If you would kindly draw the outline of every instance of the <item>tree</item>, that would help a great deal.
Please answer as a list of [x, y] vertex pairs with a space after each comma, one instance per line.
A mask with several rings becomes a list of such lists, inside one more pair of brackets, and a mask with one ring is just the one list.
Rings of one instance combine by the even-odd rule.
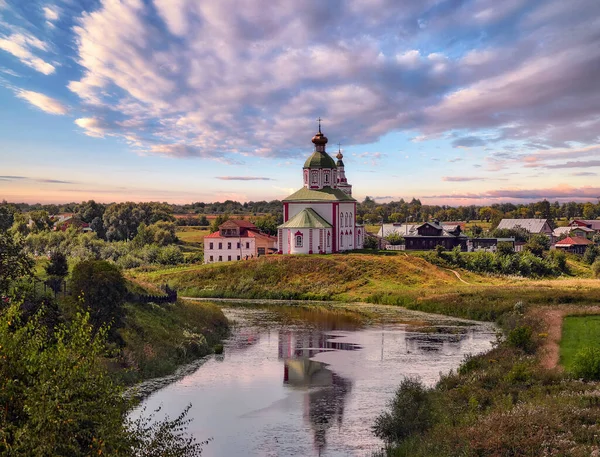
[[186, 414], [189, 407], [176, 420], [153, 421], [152, 417], [131, 421], [126, 416], [134, 403], [125, 396], [123, 387], [115, 383], [108, 374], [103, 361], [106, 356], [106, 327], [94, 331], [87, 314], [77, 313], [70, 323], [60, 325], [48, 335], [48, 328], [41, 324], [40, 313], [24, 320], [19, 303], [14, 303], [0, 311], [0, 346], [3, 361], [0, 365], [0, 455], [63, 456], [81, 457], [93, 455], [110, 455], [158, 457], [167, 455], [177, 457], [200, 455], [202, 444], [185, 436]]
[[39, 232], [48, 231], [52, 228], [53, 224], [51, 220], [47, 211], [40, 210], [30, 212], [28, 216], [30, 220], [31, 230], [35, 233]]
[[404, 243], [404, 239], [401, 235], [396, 232], [393, 232], [388, 235], [387, 234], [386, 240], [392, 245], [400, 245]]
[[219, 231], [219, 226], [223, 224], [225, 222], [230, 219], [229, 214], [221, 214], [223, 215], [218, 215], [213, 221], [210, 227], [211, 234], [212, 233]]
[[0, 231], [6, 231], [10, 229], [14, 222], [14, 214], [19, 212], [14, 205], [6, 203], [6, 201], [2, 201], [4, 202], [0, 206]]
[[209, 226], [210, 224], [208, 220], [205, 215], [201, 215], [200, 217], [199, 215], [199, 224], [197, 225], [204, 226]]
[[367, 235], [365, 238], [364, 243], [364, 248], [367, 249], [378, 249], [379, 247], [378, 239], [376, 237]]
[[91, 321], [97, 328], [113, 322], [112, 329], [120, 326], [122, 315], [122, 307], [127, 293], [126, 284], [121, 272], [116, 266], [106, 261], [98, 260], [86, 260], [75, 265], [71, 277], [71, 291], [76, 296], [81, 296], [85, 306], [90, 313]]
[[68, 275], [68, 264], [66, 256], [60, 251], [57, 250], [51, 253], [49, 264], [44, 268], [49, 277], [47, 281], [52, 290], [57, 294], [60, 290], [63, 279]]
[[0, 231], [0, 296], [7, 295], [11, 284], [20, 278], [33, 276], [32, 270], [34, 263], [32, 259], [24, 253], [23, 246], [23, 242], [15, 240], [9, 232], [4, 231]]
[[550, 249], [550, 239], [546, 235], [540, 234], [535, 234], [530, 237], [528, 242], [524, 245], [524, 249], [539, 257], [541, 257], [544, 251]]
[[283, 221], [278, 219], [277, 216], [270, 214], [256, 217], [250, 219], [252, 223], [256, 225], [259, 230], [270, 235], [277, 235], [277, 228]]
[[89, 201], [81, 203], [78, 207], [76, 213], [83, 222], [90, 223], [97, 218], [102, 218], [105, 210], [105, 206], [97, 203], [93, 200], [89, 200]]

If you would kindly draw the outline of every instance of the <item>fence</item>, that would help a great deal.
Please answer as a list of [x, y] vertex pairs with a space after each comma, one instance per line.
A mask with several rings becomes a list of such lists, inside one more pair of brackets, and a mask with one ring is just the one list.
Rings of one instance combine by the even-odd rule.
[[385, 249], [387, 250], [396, 251], [404, 251], [405, 249], [405, 245], [386, 245]]

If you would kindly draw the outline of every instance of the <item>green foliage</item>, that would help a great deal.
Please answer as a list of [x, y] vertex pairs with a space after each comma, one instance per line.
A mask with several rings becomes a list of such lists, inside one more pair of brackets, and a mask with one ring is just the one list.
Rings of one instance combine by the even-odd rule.
[[600, 276], [600, 259], [596, 260], [595, 260], [591, 268], [592, 268], [592, 272], [595, 278], [599, 278]]
[[510, 331], [507, 338], [507, 343], [512, 347], [517, 348], [529, 353], [533, 352], [535, 349], [535, 344], [532, 337], [533, 331], [531, 327], [527, 325], [522, 325], [524, 326], [519, 326]]
[[392, 400], [389, 406], [390, 410], [383, 413], [376, 418], [373, 428], [374, 434], [383, 440], [388, 443], [398, 443], [415, 434], [419, 434], [425, 431], [431, 426], [433, 422], [430, 393], [417, 378], [412, 378], [408, 377], [403, 379]]
[[109, 262], [91, 260], [81, 262], [75, 265], [71, 277], [71, 290], [74, 295], [81, 296], [90, 314], [92, 323], [98, 327], [112, 323], [116, 327], [120, 326], [122, 314], [121, 308], [124, 302], [127, 292], [125, 281], [119, 269]]
[[46, 273], [50, 276], [55, 276], [61, 278], [65, 278], [68, 274], [68, 264], [66, 256], [62, 252], [58, 251], [54, 251], [50, 256], [49, 262], [45, 268]]
[[276, 235], [278, 226], [284, 222], [280, 215], [267, 214], [269, 215], [260, 216], [251, 218], [250, 221], [257, 226], [259, 230], [270, 235]]
[[534, 234], [530, 236], [530, 237], [528, 242], [524, 245], [524, 249], [538, 257], [542, 257], [544, 251], [549, 250], [550, 246], [550, 239], [546, 235], [540, 234]]
[[4, 200], [0, 206], [0, 231], [8, 231], [12, 226], [14, 222], [14, 214], [18, 213], [18, 209], [14, 205], [6, 203]]
[[600, 347], [584, 347], [578, 352], [576, 354], [570, 368], [570, 372], [574, 377], [588, 381], [600, 381]]
[[0, 435], [0, 455], [57, 456], [79, 457], [94, 455], [112, 455], [158, 457], [165, 456], [199, 456], [203, 445], [186, 436], [185, 429], [189, 421], [185, 418], [189, 407], [175, 420], [156, 421], [154, 417], [143, 415], [135, 421], [127, 420], [127, 413], [133, 403], [123, 395], [123, 388], [114, 382], [104, 368], [106, 327], [94, 331], [87, 314], [77, 313], [71, 323], [60, 325], [49, 334], [48, 327], [40, 324], [43, 315], [38, 312], [25, 322], [22, 318], [19, 304], [15, 303], [0, 311]]
[[210, 226], [210, 229], [211, 233], [216, 232], [219, 230], [219, 226], [223, 224], [225, 222], [230, 219], [230, 218], [229, 214], [221, 214], [216, 217], [213, 221]]
[[0, 231], [0, 296], [7, 295], [11, 284], [15, 281], [21, 278], [32, 276], [33, 261], [24, 253], [24, 247], [22, 241], [17, 240], [12, 236], [10, 232], [4, 231]]
[[165, 265], [176, 265], [184, 262], [184, 256], [181, 250], [178, 246], [172, 245], [171, 246], [167, 246], [160, 250], [157, 260], [160, 264]]
[[102, 217], [104, 229], [106, 230], [106, 236], [109, 241], [115, 241], [132, 240], [137, 233], [137, 229], [141, 223], [148, 225], [161, 221], [173, 222], [172, 208], [165, 204], [153, 202], [147, 203], [140, 203], [127, 202], [113, 204], [107, 207]]
[[512, 229], [496, 229], [491, 232], [491, 235], [496, 238], [511, 238], [511, 237], [515, 238], [515, 241], [522, 242], [529, 240], [530, 233], [525, 229], [519, 226]]
[[370, 236], [367, 235], [364, 240], [364, 248], [367, 249], [378, 249], [378, 247], [379, 247], [377, 238]]
[[593, 264], [598, 256], [600, 256], [600, 248], [596, 245], [589, 245], [584, 253], [583, 257], [583, 261], [591, 265]]
[[509, 242], [498, 242], [497, 245], [497, 253], [502, 256], [506, 255], [510, 255], [514, 253], [515, 252], [514, 250], [513, 243]]
[[386, 240], [392, 245], [399, 245], [404, 244], [404, 239], [401, 235], [396, 232], [393, 232], [386, 236]]

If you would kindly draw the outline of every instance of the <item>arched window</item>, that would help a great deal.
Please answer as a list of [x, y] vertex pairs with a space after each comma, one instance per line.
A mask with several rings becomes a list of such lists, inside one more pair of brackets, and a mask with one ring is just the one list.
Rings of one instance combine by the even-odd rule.
[[325, 183], [329, 183], [329, 173], [325, 173], [324, 176], [324, 181]]
[[313, 184], [317, 184], [318, 182], [318, 173], [317, 171], [313, 171], [312, 174], [312, 182]]
[[343, 213], [340, 213], [340, 226], [342, 227], [344, 226]]
[[351, 211], [349, 214], [349, 223], [352, 228], [355, 224], [354, 223], [353, 215]]
[[345, 226], [348, 226], [348, 214], [346, 211], [345, 216]]
[[342, 247], [344, 243], [343, 244], [344, 236], [343, 231], [340, 236], [340, 247]]
[[331, 236], [329, 232], [327, 234], [327, 247], [330, 247], [331, 245], [330, 240], [331, 242]]
[[295, 238], [295, 247], [300, 248], [303, 246], [303, 236], [301, 235], [296, 235]]

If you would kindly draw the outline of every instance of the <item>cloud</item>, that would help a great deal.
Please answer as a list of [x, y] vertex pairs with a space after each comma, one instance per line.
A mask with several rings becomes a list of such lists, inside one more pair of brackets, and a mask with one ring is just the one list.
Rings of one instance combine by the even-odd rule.
[[0, 180], [5, 181], [17, 181], [15, 180], [24, 181], [29, 181], [38, 183], [59, 184], [74, 184], [74, 181], [69, 181], [52, 179], [46, 178], [34, 178], [22, 176], [0, 176]]
[[550, 169], [556, 169], [579, 168], [583, 168], [600, 167], [600, 160], [590, 160], [588, 161], [571, 161], [563, 163], [554, 164], [540, 163], [531, 163], [524, 166], [528, 167], [532, 167]]
[[484, 146], [487, 144], [485, 141], [480, 138], [472, 136], [467, 136], [469, 137], [464, 137], [456, 139], [452, 141], [452, 146], [456, 148], [460, 147], [464, 147], [466, 148]]
[[6, 38], [0, 38], [0, 50], [4, 50], [17, 58], [24, 64], [45, 75], [49, 75], [55, 71], [55, 67], [51, 64], [33, 54], [33, 49], [40, 51], [47, 51], [48, 47], [45, 43], [30, 35], [26, 35], [21, 33], [15, 33]]
[[477, 181], [486, 180], [486, 178], [480, 177], [475, 177], [455, 176], [445, 176], [447, 177], [442, 177], [442, 181], [451, 182], [460, 182]]
[[43, 12], [44, 16], [47, 20], [48, 21], [53, 22], [58, 20], [60, 15], [60, 11], [58, 7], [54, 6], [55, 7], [49, 6], [44, 6], [43, 8]]
[[57, 115], [63, 115], [68, 113], [68, 108], [60, 102], [41, 93], [24, 90], [17, 90], [17, 97], [27, 101], [29, 103], [47, 113]]
[[532, 201], [544, 199], [586, 201], [584, 200], [595, 199], [600, 195], [600, 187], [586, 186], [578, 187], [574, 187], [566, 185], [561, 185], [553, 188], [533, 189], [505, 189], [485, 191], [478, 193], [461, 193], [437, 195], [431, 195], [422, 198], [435, 199], [450, 199], [497, 200], [521, 200]]
[[591, 172], [574, 172], [576, 173], [571, 173], [572, 176], [597, 176], [597, 173]]
[[216, 177], [216, 179], [230, 181], [255, 181], [257, 180], [262, 181], [269, 181], [273, 180], [272, 178], [264, 177], [241, 176], [240, 176], [223, 176], [219, 177]]
[[[594, 0], [556, 0], [538, 1], [522, 0], [396, 1], [392, 0], [272, 2], [268, 15], [261, 0], [205, 2], [194, 0], [100, 0], [92, 2], [71, 2], [61, 10], [45, 4], [33, 11], [51, 22], [61, 21], [60, 36], [46, 27], [44, 41], [37, 40], [30, 32], [18, 31], [0, 39], [0, 48], [18, 57], [23, 63], [47, 75], [62, 63], [69, 69], [74, 60], [79, 66], [66, 84], [81, 104], [80, 125], [89, 136], [119, 136], [136, 151], [173, 157], [201, 157], [235, 161], [237, 156], [292, 157], [305, 153], [315, 126], [315, 117], [324, 117], [323, 129], [332, 141], [350, 145], [371, 143], [394, 131], [407, 131], [418, 141], [450, 139], [455, 147], [478, 147], [493, 141], [515, 144], [522, 149], [592, 145], [600, 142], [600, 84], [595, 76], [600, 62], [600, 37], [596, 32], [600, 3]], [[32, 28], [33, 18], [23, 25]], [[449, 136], [461, 131], [464, 137]]]

